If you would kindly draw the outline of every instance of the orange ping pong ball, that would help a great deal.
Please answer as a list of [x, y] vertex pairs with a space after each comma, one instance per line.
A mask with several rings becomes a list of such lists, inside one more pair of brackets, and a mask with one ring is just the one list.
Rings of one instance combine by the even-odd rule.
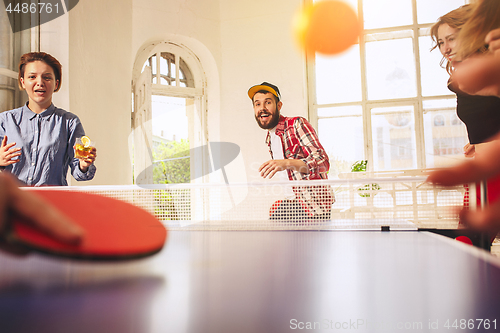
[[341, 53], [357, 42], [361, 31], [361, 27], [356, 12], [346, 3], [342, 1], [332, 0], [325, 0], [306, 5], [296, 15], [294, 21], [294, 34], [300, 45], [307, 52], [315, 52], [327, 55], [331, 55]]

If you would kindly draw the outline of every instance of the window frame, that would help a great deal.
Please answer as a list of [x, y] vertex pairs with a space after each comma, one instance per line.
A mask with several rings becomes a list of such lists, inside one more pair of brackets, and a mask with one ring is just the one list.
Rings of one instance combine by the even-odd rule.
[[[315, 54], [305, 54], [307, 78], [308, 104], [309, 120], [314, 127], [318, 128], [320, 118], [336, 118], [335, 116], [323, 117], [318, 116], [318, 110], [322, 108], [353, 106], [360, 106], [362, 110], [364, 159], [368, 160], [367, 171], [374, 172], [374, 148], [372, 140], [372, 126], [371, 121], [373, 108], [403, 106], [413, 106], [414, 114], [416, 149], [416, 164], [418, 170], [427, 169], [426, 152], [424, 129], [424, 114], [430, 110], [424, 110], [423, 105], [425, 101], [449, 99], [456, 98], [454, 93], [442, 95], [422, 96], [422, 82], [419, 37], [430, 37], [430, 28], [434, 23], [425, 23], [419, 24], [417, 18], [417, 0], [411, 0], [412, 10], [412, 24], [408, 25], [385, 28], [369, 29], [363, 30], [359, 39], [359, 51], [361, 82], [361, 101], [336, 103], [318, 104], [316, 96], [316, 77]], [[416, 97], [370, 100], [368, 98], [366, 42], [374, 41], [375, 34], [378, 41], [405, 38], [412, 38], [415, 66]], [[363, 0], [357, 0], [359, 21], [363, 22]], [[305, 4], [313, 3], [313, 0], [304, 0]], [[471, 1], [465, 0], [465, 4]], [[410, 30], [410, 34], [404, 32]]]
[[[160, 70], [156, 71], [157, 83], [151, 83], [151, 96], [155, 95], [185, 98], [194, 100], [194, 111], [197, 113], [192, 115], [193, 123], [188, 125], [192, 126], [189, 132], [191, 151], [192, 153], [194, 147], [202, 146], [208, 144], [207, 107], [207, 100], [206, 91], [207, 79], [205, 75], [200, 62], [193, 52], [185, 46], [171, 41], [162, 41], [154, 43], [142, 50], [137, 56], [134, 67], [132, 85], [132, 93], [135, 93], [137, 80], [140, 76], [144, 68], [144, 65], [150, 57], [156, 55], [156, 64], [158, 70], [160, 68], [160, 57], [161, 53], [170, 53], [174, 55], [176, 64], [180, 64], [180, 59], [183, 60], [190, 71], [194, 87], [184, 87], [180, 86], [179, 66], [176, 65], [176, 86], [162, 84], [160, 79], [161, 75]], [[208, 182], [208, 173], [207, 171], [210, 167], [209, 162], [206, 157], [195, 152], [195, 156], [191, 156], [191, 183]], [[132, 116], [134, 120], [135, 103], [133, 100]], [[132, 122], [132, 131], [139, 125]]]

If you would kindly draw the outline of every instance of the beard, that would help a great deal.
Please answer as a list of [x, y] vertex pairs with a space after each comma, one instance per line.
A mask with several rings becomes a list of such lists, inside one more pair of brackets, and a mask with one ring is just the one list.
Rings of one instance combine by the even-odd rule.
[[[279, 122], [280, 117], [280, 113], [279, 110], [275, 110], [275, 112], [273, 113], [266, 111], [259, 112], [259, 113], [255, 118], [260, 128], [268, 130], [274, 128]], [[259, 117], [263, 114], [265, 114], [269, 115], [270, 119], [268, 123], [266, 124], [262, 123], [262, 119]]]

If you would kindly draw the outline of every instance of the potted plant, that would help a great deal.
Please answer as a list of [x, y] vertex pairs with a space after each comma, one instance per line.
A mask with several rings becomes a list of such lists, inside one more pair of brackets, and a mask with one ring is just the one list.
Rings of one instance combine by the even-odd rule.
[[[379, 184], [373, 183], [371, 184], [367, 184], [358, 188], [358, 194], [362, 197], [370, 197], [373, 192], [374, 197], [381, 188]], [[366, 172], [367, 164], [368, 160], [361, 160], [354, 163], [351, 168], [351, 172]]]

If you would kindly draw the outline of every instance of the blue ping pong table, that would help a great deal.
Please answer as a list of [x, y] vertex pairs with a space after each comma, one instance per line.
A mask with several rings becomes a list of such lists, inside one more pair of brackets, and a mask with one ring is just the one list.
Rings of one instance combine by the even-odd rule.
[[74, 333], [223, 332], [493, 332], [500, 330], [500, 261], [486, 252], [442, 236], [426, 232], [408, 231], [171, 231], [164, 250], [148, 259], [117, 263], [73, 261], [32, 254], [22, 258], [0, 253], [0, 332]]

